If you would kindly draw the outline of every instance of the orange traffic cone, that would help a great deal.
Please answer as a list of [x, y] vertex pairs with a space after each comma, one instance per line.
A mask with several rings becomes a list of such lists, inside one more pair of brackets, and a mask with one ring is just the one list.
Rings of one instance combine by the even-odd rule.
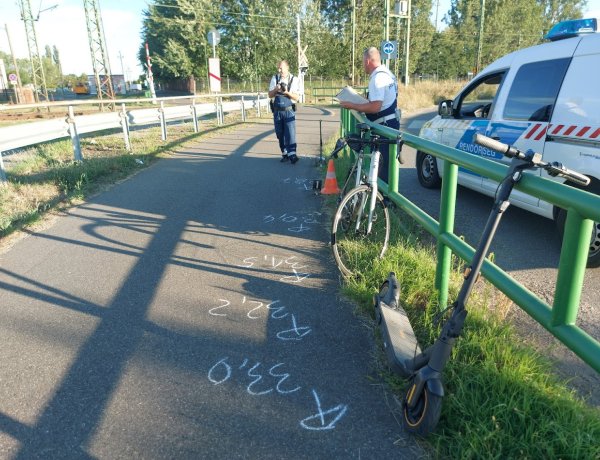
[[337, 182], [335, 170], [334, 163], [333, 159], [330, 159], [328, 163], [327, 173], [326, 175], [324, 188], [321, 191], [322, 194], [339, 194], [340, 192]]

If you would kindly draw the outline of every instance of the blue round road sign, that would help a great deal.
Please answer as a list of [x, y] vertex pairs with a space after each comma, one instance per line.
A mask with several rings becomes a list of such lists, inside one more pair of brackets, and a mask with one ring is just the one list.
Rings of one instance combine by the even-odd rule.
[[385, 42], [383, 46], [383, 50], [385, 54], [393, 54], [395, 50], [395, 47], [393, 43], [391, 42]]

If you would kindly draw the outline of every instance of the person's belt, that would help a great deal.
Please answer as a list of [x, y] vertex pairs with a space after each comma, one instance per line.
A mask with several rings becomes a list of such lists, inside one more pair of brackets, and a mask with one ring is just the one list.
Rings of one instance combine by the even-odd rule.
[[395, 113], [393, 113], [388, 115], [387, 116], [381, 117], [373, 121], [371, 122], [379, 124], [389, 120], [397, 118]]
[[275, 112], [280, 111], [292, 111], [293, 109], [293, 107], [292, 106], [288, 106], [283, 108], [274, 107], [273, 111]]

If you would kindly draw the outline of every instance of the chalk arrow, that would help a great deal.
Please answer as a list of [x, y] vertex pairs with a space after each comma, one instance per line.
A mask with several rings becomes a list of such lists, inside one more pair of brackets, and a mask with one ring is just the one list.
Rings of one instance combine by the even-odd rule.
[[313, 388], [312, 392], [317, 405], [318, 413], [308, 417], [299, 422], [304, 429], [317, 431], [334, 429], [337, 422], [344, 416], [347, 411], [348, 407], [347, 405], [341, 404], [327, 410], [323, 410], [321, 406], [320, 400], [315, 390]]

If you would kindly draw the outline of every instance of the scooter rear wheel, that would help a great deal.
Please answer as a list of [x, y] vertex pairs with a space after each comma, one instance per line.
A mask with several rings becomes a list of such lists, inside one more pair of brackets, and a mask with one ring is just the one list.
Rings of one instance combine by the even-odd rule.
[[437, 425], [441, 414], [442, 400], [441, 396], [433, 394], [425, 386], [414, 408], [410, 409], [407, 403], [409, 397], [416, 387], [413, 383], [408, 389], [405, 397], [405, 401], [403, 409], [403, 425], [406, 431], [424, 437], [434, 430]]

